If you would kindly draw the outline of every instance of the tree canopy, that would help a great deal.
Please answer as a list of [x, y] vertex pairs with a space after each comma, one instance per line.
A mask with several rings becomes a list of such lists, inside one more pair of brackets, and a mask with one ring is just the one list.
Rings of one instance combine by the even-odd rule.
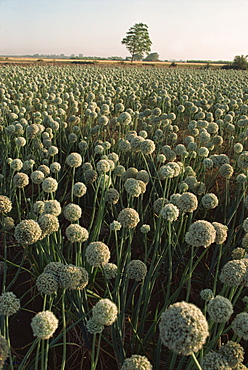
[[241, 55], [242, 56], [237, 55], [239, 56], [235, 56], [232, 66], [236, 69], [240, 69], [244, 70], [248, 69], [248, 63], [247, 58], [248, 56], [246, 55], [247, 56]]
[[126, 45], [127, 50], [130, 52], [131, 56], [131, 61], [135, 60], [134, 59], [134, 54], [139, 54], [144, 55], [144, 53], [149, 54], [149, 53], [151, 49], [152, 42], [150, 39], [147, 25], [142, 23], [137, 23], [133, 25], [135, 26], [130, 27], [130, 28], [126, 35], [121, 42], [121, 43]]
[[232, 69], [243, 70], [247, 70], [248, 68], [248, 55], [237, 55], [236, 57], [235, 55], [233, 62], [229, 64], [223, 66], [222, 69]]
[[149, 54], [148, 54], [146, 58], [143, 60], [148, 61], [159, 61], [159, 54], [157, 52], [153, 52]]

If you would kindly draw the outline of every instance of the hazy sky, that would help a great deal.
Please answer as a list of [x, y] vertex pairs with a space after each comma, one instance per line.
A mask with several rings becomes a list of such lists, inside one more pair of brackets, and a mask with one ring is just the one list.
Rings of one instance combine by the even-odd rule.
[[0, 0], [0, 55], [43, 54], [63, 54], [68, 55], [81, 53], [85, 56], [120, 56], [125, 57], [130, 55], [121, 41], [130, 27], [136, 23], [144, 23], [148, 25], [150, 37], [152, 41], [152, 52], [158, 52], [161, 60], [170, 59], [233, 60], [235, 55], [248, 54], [248, 29], [247, 24], [248, 0], [87, 0]]

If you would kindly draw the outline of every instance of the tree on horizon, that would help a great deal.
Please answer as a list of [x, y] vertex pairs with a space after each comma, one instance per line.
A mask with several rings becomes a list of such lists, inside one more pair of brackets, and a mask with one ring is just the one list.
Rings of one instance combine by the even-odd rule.
[[151, 50], [152, 41], [150, 39], [147, 25], [142, 23], [135, 23], [128, 31], [126, 37], [125, 36], [121, 42], [123, 44], [124, 44], [131, 55], [131, 62], [133, 62], [135, 54], [139, 54], [144, 55], [145, 52], [148, 55]]

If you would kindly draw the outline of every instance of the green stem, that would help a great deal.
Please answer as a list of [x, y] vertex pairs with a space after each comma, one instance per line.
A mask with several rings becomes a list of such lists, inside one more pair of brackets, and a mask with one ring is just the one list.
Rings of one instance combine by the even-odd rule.
[[10, 369], [13, 370], [14, 370], [13, 363], [12, 355], [11, 350], [10, 336], [9, 333], [9, 316], [6, 316], [6, 322], [5, 320], [6, 328], [6, 333], [9, 349], [9, 355]]
[[202, 368], [199, 363], [194, 353], [191, 354], [191, 355], [196, 365], [197, 369], [202, 370]]
[[188, 302], [190, 296], [191, 286], [191, 282], [193, 270], [192, 266], [193, 267], [194, 252], [194, 248], [195, 247], [191, 246], [191, 250], [190, 263], [190, 267], [188, 283], [186, 298], [186, 302]]
[[23, 370], [27, 369], [26, 364], [27, 361], [30, 355], [35, 347], [38, 343], [40, 339], [38, 338], [36, 338], [30, 347], [22, 361], [21, 365], [19, 366], [18, 370]]
[[39, 341], [37, 345], [36, 353], [35, 362], [35, 370], [39, 370], [38, 367], [39, 361], [40, 355], [39, 357], [39, 353], [41, 341], [39, 338]]
[[63, 370], [65, 369], [66, 359], [66, 323], [65, 306], [65, 290], [64, 288], [62, 295], [62, 313], [63, 331], [63, 355], [62, 359], [61, 370]]

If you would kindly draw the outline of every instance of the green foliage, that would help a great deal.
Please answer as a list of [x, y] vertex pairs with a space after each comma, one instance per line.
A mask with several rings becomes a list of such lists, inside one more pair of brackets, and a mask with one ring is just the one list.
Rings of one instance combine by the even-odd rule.
[[222, 69], [230, 69], [243, 70], [247, 70], [248, 68], [248, 63], [247, 59], [248, 55], [244, 56], [245, 55], [238, 55], [234, 57], [233, 63], [229, 64], [223, 66]]
[[159, 61], [159, 54], [156, 52], [155, 52], [148, 54], [148, 56], [143, 60], [148, 61]]
[[140, 54], [143, 56], [144, 53], [148, 54], [151, 49], [152, 42], [150, 39], [148, 31], [148, 27], [146, 24], [140, 23], [136, 23], [134, 26], [130, 27], [130, 28], [126, 35], [121, 42], [122, 44], [126, 45], [127, 50], [130, 52], [131, 56], [131, 61], [135, 60], [134, 59], [135, 54]]
[[141, 61], [143, 59], [144, 55], [141, 53], [136, 53], [135, 55], [134, 53], [133, 60], [136, 61]]
[[204, 63], [219, 64], [229, 64], [232, 62], [228, 61], [218, 60], [214, 61], [210, 60], [186, 60], [187, 63], [201, 63], [206, 64]]
[[248, 67], [247, 54], [246, 56], [242, 55], [241, 56], [237, 55], [238, 56], [235, 56], [232, 66], [235, 69], [239, 69], [244, 70], [248, 69]]

